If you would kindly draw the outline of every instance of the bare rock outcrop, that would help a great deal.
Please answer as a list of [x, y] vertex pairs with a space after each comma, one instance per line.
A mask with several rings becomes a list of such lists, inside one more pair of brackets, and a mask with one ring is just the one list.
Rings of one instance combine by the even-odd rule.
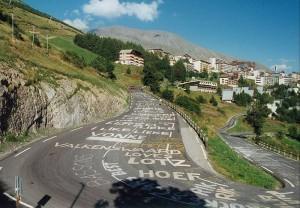
[[48, 128], [65, 128], [74, 126], [89, 122], [98, 119], [104, 119], [123, 111], [126, 105], [126, 100], [127, 92], [120, 90], [118, 94], [109, 92], [109, 90], [99, 88], [89, 83], [78, 80], [70, 79], [66, 77], [62, 76], [57, 80], [58, 85], [54, 86], [44, 81], [32, 84], [28, 84], [23, 74], [18, 70], [10, 67], [4, 63], [0, 63], [0, 136], [8, 133], [20, 134], [24, 132], [34, 132], [39, 129]]

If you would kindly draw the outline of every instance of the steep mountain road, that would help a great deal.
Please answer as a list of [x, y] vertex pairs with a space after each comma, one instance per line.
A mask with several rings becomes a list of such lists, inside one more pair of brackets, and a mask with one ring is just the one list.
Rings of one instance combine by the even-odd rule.
[[204, 149], [201, 149], [201, 143], [194, 133], [177, 113], [160, 104], [156, 99], [142, 92], [133, 92], [129, 111], [119, 116], [106, 121], [73, 129], [39, 141], [24, 147], [0, 161], [0, 180], [10, 187], [7, 193], [13, 195], [15, 175], [22, 177], [23, 185], [23, 195], [22, 200], [33, 207], [63, 208], [114, 207], [215, 207], [241, 208], [260, 207], [295, 207], [300, 205], [295, 190], [287, 186], [281, 190], [273, 191], [228, 181], [211, 170]]

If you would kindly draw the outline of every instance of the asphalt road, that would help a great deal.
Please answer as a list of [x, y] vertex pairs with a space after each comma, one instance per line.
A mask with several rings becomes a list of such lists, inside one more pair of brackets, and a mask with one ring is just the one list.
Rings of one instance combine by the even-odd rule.
[[[228, 181], [207, 168], [201, 165], [206, 159], [204, 154], [197, 154], [197, 148], [184, 149], [188, 141], [186, 137], [187, 126], [177, 114], [166, 107], [159, 104], [157, 100], [148, 95], [141, 92], [133, 92], [130, 111], [106, 121], [85, 126], [57, 134], [24, 147], [0, 161], [0, 180], [10, 188], [6, 192], [13, 195], [14, 189], [14, 177], [17, 175], [22, 177], [23, 185], [23, 195], [22, 200], [31, 207], [68, 208], [80, 207], [84, 208], [93, 207], [97, 208], [104, 207], [221, 207], [228, 208], [273, 207], [296, 207], [300, 205], [295, 190], [287, 186], [281, 190], [273, 191]], [[182, 134], [186, 136], [184, 142], [182, 140]], [[190, 158], [202, 156], [204, 158]]]

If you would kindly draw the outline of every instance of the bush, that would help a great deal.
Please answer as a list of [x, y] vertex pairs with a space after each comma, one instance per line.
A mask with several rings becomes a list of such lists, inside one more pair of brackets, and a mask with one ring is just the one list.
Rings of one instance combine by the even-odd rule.
[[233, 99], [234, 97], [234, 102], [239, 106], [245, 106], [249, 105], [252, 101], [252, 100], [251, 96], [243, 92], [239, 94], [235, 94], [234, 92]]
[[175, 101], [174, 100], [174, 94], [172, 90], [166, 89], [162, 92], [162, 97], [167, 100], [171, 102]]
[[285, 134], [283, 131], [279, 130], [276, 134], [276, 137], [281, 140], [284, 138]]
[[218, 103], [214, 96], [212, 96], [209, 102], [214, 106], [218, 106]]
[[39, 47], [41, 47], [41, 43], [37, 35], [35, 35], [34, 40], [34, 44]]
[[160, 86], [158, 82], [156, 81], [155, 81], [151, 83], [150, 83], [149, 87], [150, 85], [150, 89], [153, 93], [157, 93], [160, 92]]
[[131, 73], [131, 69], [128, 67], [126, 71], [126, 74], [130, 75]]
[[94, 68], [99, 72], [106, 72], [106, 69], [107, 61], [104, 57], [100, 56], [97, 56], [91, 63], [90, 65]]
[[190, 94], [191, 90], [190, 92], [190, 86], [186, 85], [188, 86], [185, 86], [185, 92], [188, 94]]
[[291, 138], [296, 140], [300, 142], [300, 132], [296, 126], [290, 126], [288, 129], [288, 134]]
[[226, 112], [222, 109], [218, 107], [217, 110], [219, 112], [224, 115], [226, 115]]
[[207, 102], [205, 98], [201, 95], [200, 95], [196, 97], [196, 101], [199, 103], [203, 103], [202, 104]]
[[68, 61], [69, 62], [80, 68], [84, 68], [86, 65], [86, 63], [83, 57], [78, 55], [77, 54], [77, 53], [70, 51], [66, 51], [63, 55], [64, 60]]
[[192, 99], [186, 96], [178, 96], [175, 101], [176, 104], [192, 112], [194, 112], [199, 115], [201, 114], [201, 110], [198, 104]]

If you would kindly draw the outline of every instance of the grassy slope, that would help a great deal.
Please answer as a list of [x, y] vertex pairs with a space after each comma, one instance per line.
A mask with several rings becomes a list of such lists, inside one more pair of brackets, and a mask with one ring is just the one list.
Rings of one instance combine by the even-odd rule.
[[230, 133], [246, 132], [253, 132], [253, 128], [246, 122], [244, 121], [244, 117], [239, 117], [237, 121], [235, 126], [227, 131]]
[[64, 52], [67, 51], [72, 51], [76, 53], [80, 56], [84, 57], [84, 58], [88, 64], [92, 62], [97, 56], [97, 55], [89, 51], [78, 46], [73, 43], [73, 38], [67, 37], [63, 37], [59, 36], [61, 37], [54, 37], [51, 39], [49, 41], [50, 44], [60, 50]]
[[[14, 8], [8, 8], [4, 5], [1, 5], [1, 9], [9, 15], [13, 11], [15, 21], [24, 32], [23, 36], [26, 41], [20, 41], [12, 42], [10, 37], [11, 29], [7, 23], [0, 22], [0, 61], [4, 61], [13, 66], [21, 61], [25, 63], [25, 70], [20, 71], [25, 74], [30, 83], [33, 83], [42, 79], [47, 79], [43, 81], [53, 80], [53, 83], [61, 75], [74, 79], [78, 79], [89, 82], [114, 94], [119, 94], [120, 85], [116, 83], [104, 78], [96, 73], [92, 68], [79, 69], [71, 64], [64, 61], [62, 57], [62, 51], [67, 50], [72, 50], [79, 53], [82, 56], [91, 58], [97, 56], [83, 49], [81, 50], [73, 44], [72, 39], [78, 32], [61, 24], [36, 15], [16, 7]], [[35, 30], [39, 32], [39, 39], [42, 44], [42, 48], [35, 47], [31, 49], [31, 36], [29, 32], [34, 24]], [[45, 38], [47, 34], [51, 37], [57, 37], [50, 40], [50, 44], [53, 44], [50, 50], [50, 55], [47, 57], [45, 45], [46, 40]], [[33, 66], [37, 66], [39, 70], [35, 70]]]
[[[139, 67], [131, 66], [127, 66], [119, 64], [116, 64], [115, 70], [114, 72], [117, 77], [117, 83], [126, 88], [127, 88], [130, 86], [137, 86], [142, 87], [143, 85], [141, 81], [142, 73], [143, 68]], [[128, 68], [129, 68], [131, 72], [132, 73], [128, 74], [126, 72]]]

